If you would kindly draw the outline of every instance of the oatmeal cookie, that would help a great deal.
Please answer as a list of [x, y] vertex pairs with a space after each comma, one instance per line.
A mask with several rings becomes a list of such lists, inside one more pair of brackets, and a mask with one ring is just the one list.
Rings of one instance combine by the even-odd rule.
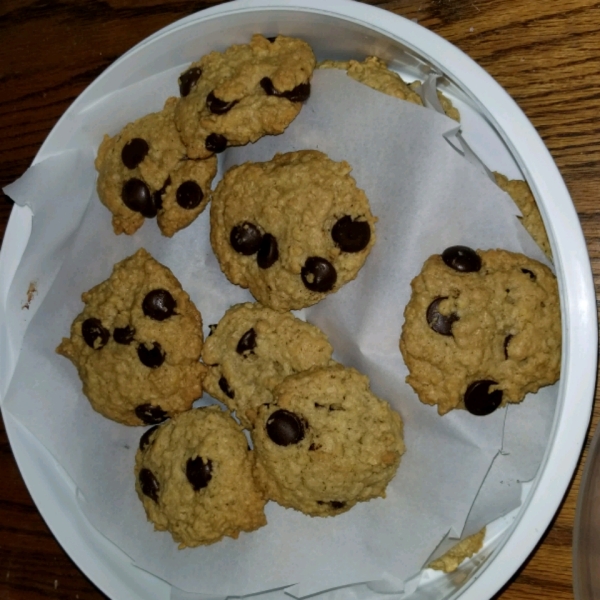
[[[318, 64], [318, 68], [335, 68], [347, 71], [348, 75], [357, 81], [385, 94], [422, 106], [423, 102], [419, 93], [421, 82], [417, 80], [408, 85], [396, 72], [389, 69], [386, 63], [380, 58], [373, 56], [369, 56], [362, 63], [356, 60], [342, 61], [325, 60]], [[437, 95], [446, 116], [460, 122], [460, 116], [459, 112], [445, 95], [438, 91]]]
[[508, 402], [520, 402], [526, 394], [555, 382], [559, 378], [561, 354], [561, 323], [558, 290], [555, 276], [546, 266], [521, 254], [500, 250], [476, 251], [463, 246], [455, 246], [427, 259], [420, 274], [411, 282], [412, 296], [405, 310], [400, 348], [409, 372], [407, 380], [424, 403], [437, 406], [442, 415], [455, 408], [464, 408], [476, 415], [486, 415]]
[[254, 457], [240, 428], [228, 414], [214, 406], [192, 410], [174, 417], [171, 421], [146, 431], [140, 440], [135, 463], [136, 490], [149, 519], [159, 531], [168, 530], [181, 548], [212, 544], [226, 536], [237, 538], [240, 532], [250, 532], [267, 524], [264, 512], [265, 499], [257, 488], [252, 476]]
[[256, 33], [248, 44], [231, 46], [224, 52], [212, 52], [191, 65], [179, 78], [179, 84], [181, 97], [176, 110], [176, 123], [190, 156], [194, 158], [204, 158], [223, 151], [228, 146], [238, 146], [253, 142], [267, 134], [281, 134], [299, 113], [303, 102], [308, 99], [310, 92], [310, 79], [315, 66], [315, 57], [309, 45], [302, 40], [283, 36], [268, 39]]
[[429, 564], [428, 568], [442, 571], [446, 573], [450, 573], [456, 570], [464, 560], [470, 558], [480, 550], [483, 546], [486, 532], [485, 526], [482, 530], [460, 541], [440, 557]]
[[173, 415], [190, 409], [194, 400], [203, 395], [201, 382], [206, 369], [199, 361], [203, 345], [202, 323], [201, 315], [170, 270], [153, 259], [147, 251], [140, 249], [136, 254], [116, 264], [109, 278], [82, 295], [85, 308], [72, 324], [70, 338], [64, 338], [56, 351], [71, 360], [76, 367], [83, 384], [83, 391], [94, 409], [106, 417], [127, 425], [141, 425], [158, 423]]
[[314, 304], [356, 277], [375, 242], [375, 219], [371, 213], [367, 197], [350, 175], [351, 167], [345, 162], [334, 162], [322, 153], [312, 149], [278, 155], [270, 161], [262, 163], [246, 163], [228, 170], [215, 191], [211, 207], [211, 244], [223, 271], [230, 281], [249, 290], [260, 303], [280, 311], [302, 308]]
[[122, 131], [113, 137], [105, 136], [99, 148], [95, 164], [98, 174], [97, 189], [101, 202], [113, 213], [112, 222], [115, 233], [132, 234], [141, 227], [145, 219], [156, 217], [161, 232], [169, 237], [179, 230], [189, 225], [205, 209], [210, 197], [210, 185], [217, 171], [217, 162], [215, 157], [204, 160], [189, 160], [184, 146], [175, 127], [174, 114], [177, 98], [168, 98], [162, 111], [147, 115], [125, 126]]
[[235, 411], [243, 426], [250, 427], [256, 418], [256, 411], [261, 405], [272, 401], [272, 390], [286, 377], [314, 366], [326, 366], [330, 361], [333, 350], [326, 337], [318, 328], [295, 317], [290, 313], [281, 313], [258, 304], [247, 303], [234, 306], [228, 310], [206, 341], [201, 358], [209, 369], [202, 385], [207, 392], [225, 404], [230, 410]]
[[286, 507], [294, 508], [312, 516], [331, 516], [347, 511], [358, 502], [385, 496], [386, 487], [395, 474], [404, 450], [401, 417], [386, 403], [370, 392], [368, 379], [357, 371], [338, 365], [324, 368], [315, 368], [286, 378], [274, 391], [274, 402], [260, 407], [253, 434], [256, 454], [256, 480], [269, 498]]
[[509, 194], [522, 213], [521, 221], [523, 225], [531, 235], [534, 240], [550, 260], [552, 260], [552, 255], [550, 245], [540, 212], [530, 188], [526, 182], [521, 180], [510, 180], [505, 176], [495, 171], [493, 174], [497, 184], [501, 189]]

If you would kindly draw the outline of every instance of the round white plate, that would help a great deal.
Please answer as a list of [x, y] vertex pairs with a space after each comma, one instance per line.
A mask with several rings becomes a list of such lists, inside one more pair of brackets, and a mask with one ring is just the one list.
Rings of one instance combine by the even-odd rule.
[[[526, 178], [538, 202], [550, 238], [561, 296], [563, 339], [562, 372], [558, 403], [550, 441], [539, 472], [530, 486], [518, 513], [502, 523], [492, 541], [488, 537], [486, 560], [475, 562], [458, 577], [426, 577], [414, 597], [480, 599], [491, 597], [514, 573], [537, 543], [559, 505], [577, 463], [592, 408], [596, 369], [597, 331], [594, 287], [585, 243], [573, 204], [554, 162], [537, 133], [515, 103], [491, 77], [458, 49], [415, 23], [376, 8], [348, 0], [329, 0], [326, 4], [317, 0], [236, 0], [187, 17], [144, 40], [108, 68], [69, 108], [45, 141], [34, 162], [39, 162], [51, 155], [77, 145], [77, 132], [70, 125], [70, 118], [92, 101], [168, 67], [195, 60], [208, 50], [247, 40], [252, 33], [297, 35], [310, 42], [318, 58], [346, 59], [374, 54], [382, 57], [409, 79], [423, 76], [431, 66], [446, 77], [442, 85], [461, 111], [464, 137], [490, 167], [519, 178], [519, 170]], [[35, 503], [59, 542], [88, 577], [110, 598], [168, 599], [170, 586], [133, 567], [126, 558], [89, 525], [78, 509], [75, 493], [54, 461], [33, 437], [9, 416], [5, 415], [6, 427], [16, 460]], [[32, 227], [29, 210], [14, 206], [0, 256], [0, 317], [6, 316], [6, 295]], [[1, 372], [12, 373], [17, 357], [13, 345], [0, 335]]]

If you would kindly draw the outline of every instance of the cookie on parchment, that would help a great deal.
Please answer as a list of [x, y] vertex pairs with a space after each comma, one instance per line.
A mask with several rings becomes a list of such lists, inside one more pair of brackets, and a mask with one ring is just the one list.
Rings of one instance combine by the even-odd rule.
[[210, 52], [179, 76], [179, 85], [181, 97], [176, 110], [176, 123], [190, 156], [194, 158], [204, 158], [223, 151], [226, 147], [244, 145], [268, 134], [281, 134], [299, 113], [303, 102], [308, 99], [310, 92], [310, 79], [316, 63], [311, 47], [300, 39], [283, 36], [268, 39], [256, 33], [248, 44], [232, 46], [223, 52]]
[[230, 281], [249, 290], [260, 303], [280, 311], [302, 308], [314, 304], [356, 277], [375, 242], [375, 221], [366, 196], [350, 175], [351, 167], [345, 161], [335, 162], [321, 152], [313, 149], [277, 155], [271, 161], [260, 163], [247, 163], [231, 168], [219, 183], [214, 193], [211, 208], [211, 244], [223, 271]]
[[[362, 63], [356, 60], [342, 61], [325, 60], [318, 64], [318, 68], [335, 68], [347, 71], [348, 76], [363, 84], [388, 95], [422, 106], [424, 102], [419, 94], [421, 83], [418, 79], [408, 85], [396, 72], [391, 70], [383, 60], [375, 56], [369, 56]], [[460, 121], [459, 111], [453, 106], [451, 100], [438, 90], [437, 95], [445, 114], [456, 121]]]
[[177, 98], [168, 98], [162, 111], [147, 115], [127, 125], [114, 137], [105, 136], [99, 148], [95, 164], [98, 174], [97, 189], [101, 202], [113, 213], [112, 222], [115, 233], [133, 234], [143, 224], [145, 219], [157, 217], [159, 228], [163, 234], [170, 237], [179, 230], [189, 225], [204, 209], [210, 198], [210, 185], [216, 173], [217, 163], [215, 157], [204, 160], [189, 160], [184, 146], [175, 127], [174, 114]]
[[150, 429], [141, 437], [135, 465], [136, 490], [150, 521], [154, 524], [156, 530], [168, 530], [181, 548], [211, 544], [227, 536], [236, 539], [241, 531], [250, 532], [266, 524], [264, 512], [265, 499], [257, 488], [252, 476], [254, 456], [241, 429], [228, 414], [214, 406], [192, 410], [175, 417], [165, 424]]
[[170, 270], [153, 259], [147, 251], [140, 249], [136, 254], [116, 264], [110, 278], [81, 295], [85, 307], [72, 324], [70, 337], [62, 340], [56, 351], [70, 359], [76, 367], [83, 384], [83, 391], [94, 409], [106, 417], [127, 425], [155, 424], [191, 408], [193, 402], [202, 395], [202, 379], [206, 369], [199, 361], [203, 345], [202, 320], [199, 312]]
[[203, 383], [205, 390], [235, 412], [243, 425], [248, 428], [253, 424], [258, 409], [261, 405], [272, 401], [272, 391], [285, 377], [315, 366], [326, 366], [331, 360], [332, 348], [323, 332], [316, 327], [295, 317], [290, 312], [282, 313], [258, 304], [247, 303], [234, 306], [227, 311], [206, 341], [201, 358], [209, 368]]
[[474, 415], [487, 415], [508, 402], [520, 402], [524, 396], [556, 381], [560, 373], [561, 349], [561, 319], [556, 277], [546, 266], [521, 254], [500, 250], [476, 251], [464, 246], [455, 246], [427, 259], [421, 272], [411, 283], [412, 295], [404, 314], [405, 318], [400, 341], [400, 349], [409, 371], [407, 379], [423, 403], [436, 405], [441, 416], [454, 408], [465, 408]]
[[256, 480], [269, 498], [286, 507], [293, 508], [312, 516], [332, 516], [347, 511], [358, 502], [385, 496], [386, 487], [395, 474], [404, 450], [401, 417], [390, 406], [371, 392], [367, 377], [352, 369], [338, 365], [324, 368], [316, 368], [288, 377], [274, 390], [274, 403], [261, 406], [252, 434], [256, 455]]
[[495, 171], [493, 174], [497, 184], [501, 189], [509, 194], [522, 213], [521, 222], [539, 246], [550, 260], [552, 260], [552, 254], [546, 230], [540, 212], [530, 188], [526, 182], [522, 180], [510, 180], [505, 176]]

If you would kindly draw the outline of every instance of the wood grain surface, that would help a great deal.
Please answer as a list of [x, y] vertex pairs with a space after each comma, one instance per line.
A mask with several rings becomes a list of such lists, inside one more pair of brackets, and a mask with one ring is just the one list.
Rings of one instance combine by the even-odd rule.
[[[367, 2], [418, 22], [458, 46], [480, 64], [513, 96], [537, 129], [552, 154], [568, 186], [581, 221], [590, 254], [596, 288], [600, 283], [600, 218], [598, 194], [600, 187], [600, 122], [598, 118], [600, 91], [600, 4], [591, 0], [395, 0], [388, 2]], [[23, 175], [48, 133], [75, 98], [118, 57], [140, 40], [178, 19], [219, 2], [171, 0], [0, 0], [0, 188]], [[52, 598], [91, 600], [104, 597], [67, 556], [44, 524], [24, 485], [13, 458], [4, 427], [0, 421], [0, 600], [34, 600]], [[557, 515], [528, 561], [495, 597], [504, 600], [548, 598], [559, 600], [573, 598], [571, 553], [576, 502], [585, 450], [577, 472]], [[11, 210], [10, 200], [3, 195], [0, 199], [0, 239], [3, 235]], [[600, 420], [600, 408], [597, 400], [590, 432]]]

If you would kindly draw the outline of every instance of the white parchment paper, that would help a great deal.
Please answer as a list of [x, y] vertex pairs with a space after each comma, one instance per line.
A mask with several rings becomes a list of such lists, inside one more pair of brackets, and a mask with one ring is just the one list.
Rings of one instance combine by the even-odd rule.
[[[113, 235], [108, 212], [97, 199], [89, 166], [83, 167], [105, 132], [114, 134], [131, 120], [160, 108], [167, 95], [177, 93], [174, 73], [181, 67], [111, 95], [80, 114], [76, 148], [60, 161], [63, 177], [50, 176], [56, 167], [48, 158], [6, 191], [20, 204], [40, 194], [71, 211], [66, 232], [61, 219], [44, 219], [42, 228], [51, 230], [43, 240], [33, 237], [21, 269], [33, 278], [38, 257], [58, 271], [26, 333], [21, 352], [3, 407], [21, 421], [47, 448], [79, 487], [82, 509], [93, 525], [131, 557], [135, 564], [186, 592], [216, 596], [242, 595], [284, 587], [289, 594], [300, 597], [351, 584], [368, 583], [373, 590], [402, 591], [406, 580], [416, 575], [447, 533], [460, 537], [467, 522], [470, 533], [518, 505], [517, 496], [502, 493], [504, 482], [531, 479], [537, 470], [554, 411], [556, 387], [546, 388], [524, 403], [482, 418], [458, 410], [439, 418], [435, 408], [423, 405], [404, 381], [407, 371], [398, 348], [404, 309], [410, 295], [410, 283], [428, 256], [456, 243], [482, 249], [501, 247], [548, 262], [519, 222], [515, 205], [485, 174], [459, 155], [443, 137], [456, 123], [432, 111], [378, 93], [335, 71], [316, 71], [310, 100], [285, 133], [242, 148], [230, 148], [221, 158], [221, 170], [248, 160], [269, 160], [275, 153], [312, 147], [351, 164], [357, 184], [365, 190], [378, 221], [376, 245], [356, 280], [300, 315], [328, 333], [336, 359], [369, 375], [374, 392], [391, 403], [404, 419], [407, 451], [385, 499], [372, 500], [334, 518], [312, 518], [269, 502], [266, 508], [268, 525], [258, 531], [202, 548], [179, 551], [168, 533], [154, 532], [134, 491], [133, 462], [142, 428], [128, 428], [105, 419], [90, 409], [74, 367], [53, 351], [82, 307], [80, 294], [109, 276], [113, 265], [142, 246], [173, 270], [202, 313], [207, 335], [209, 323], [216, 323], [231, 304], [251, 300], [249, 293], [227, 282], [210, 248], [208, 210], [171, 240], [161, 236], [154, 222], [148, 222], [132, 237]], [[43, 213], [34, 208], [34, 228]], [[213, 402], [206, 396], [199, 403]]]

